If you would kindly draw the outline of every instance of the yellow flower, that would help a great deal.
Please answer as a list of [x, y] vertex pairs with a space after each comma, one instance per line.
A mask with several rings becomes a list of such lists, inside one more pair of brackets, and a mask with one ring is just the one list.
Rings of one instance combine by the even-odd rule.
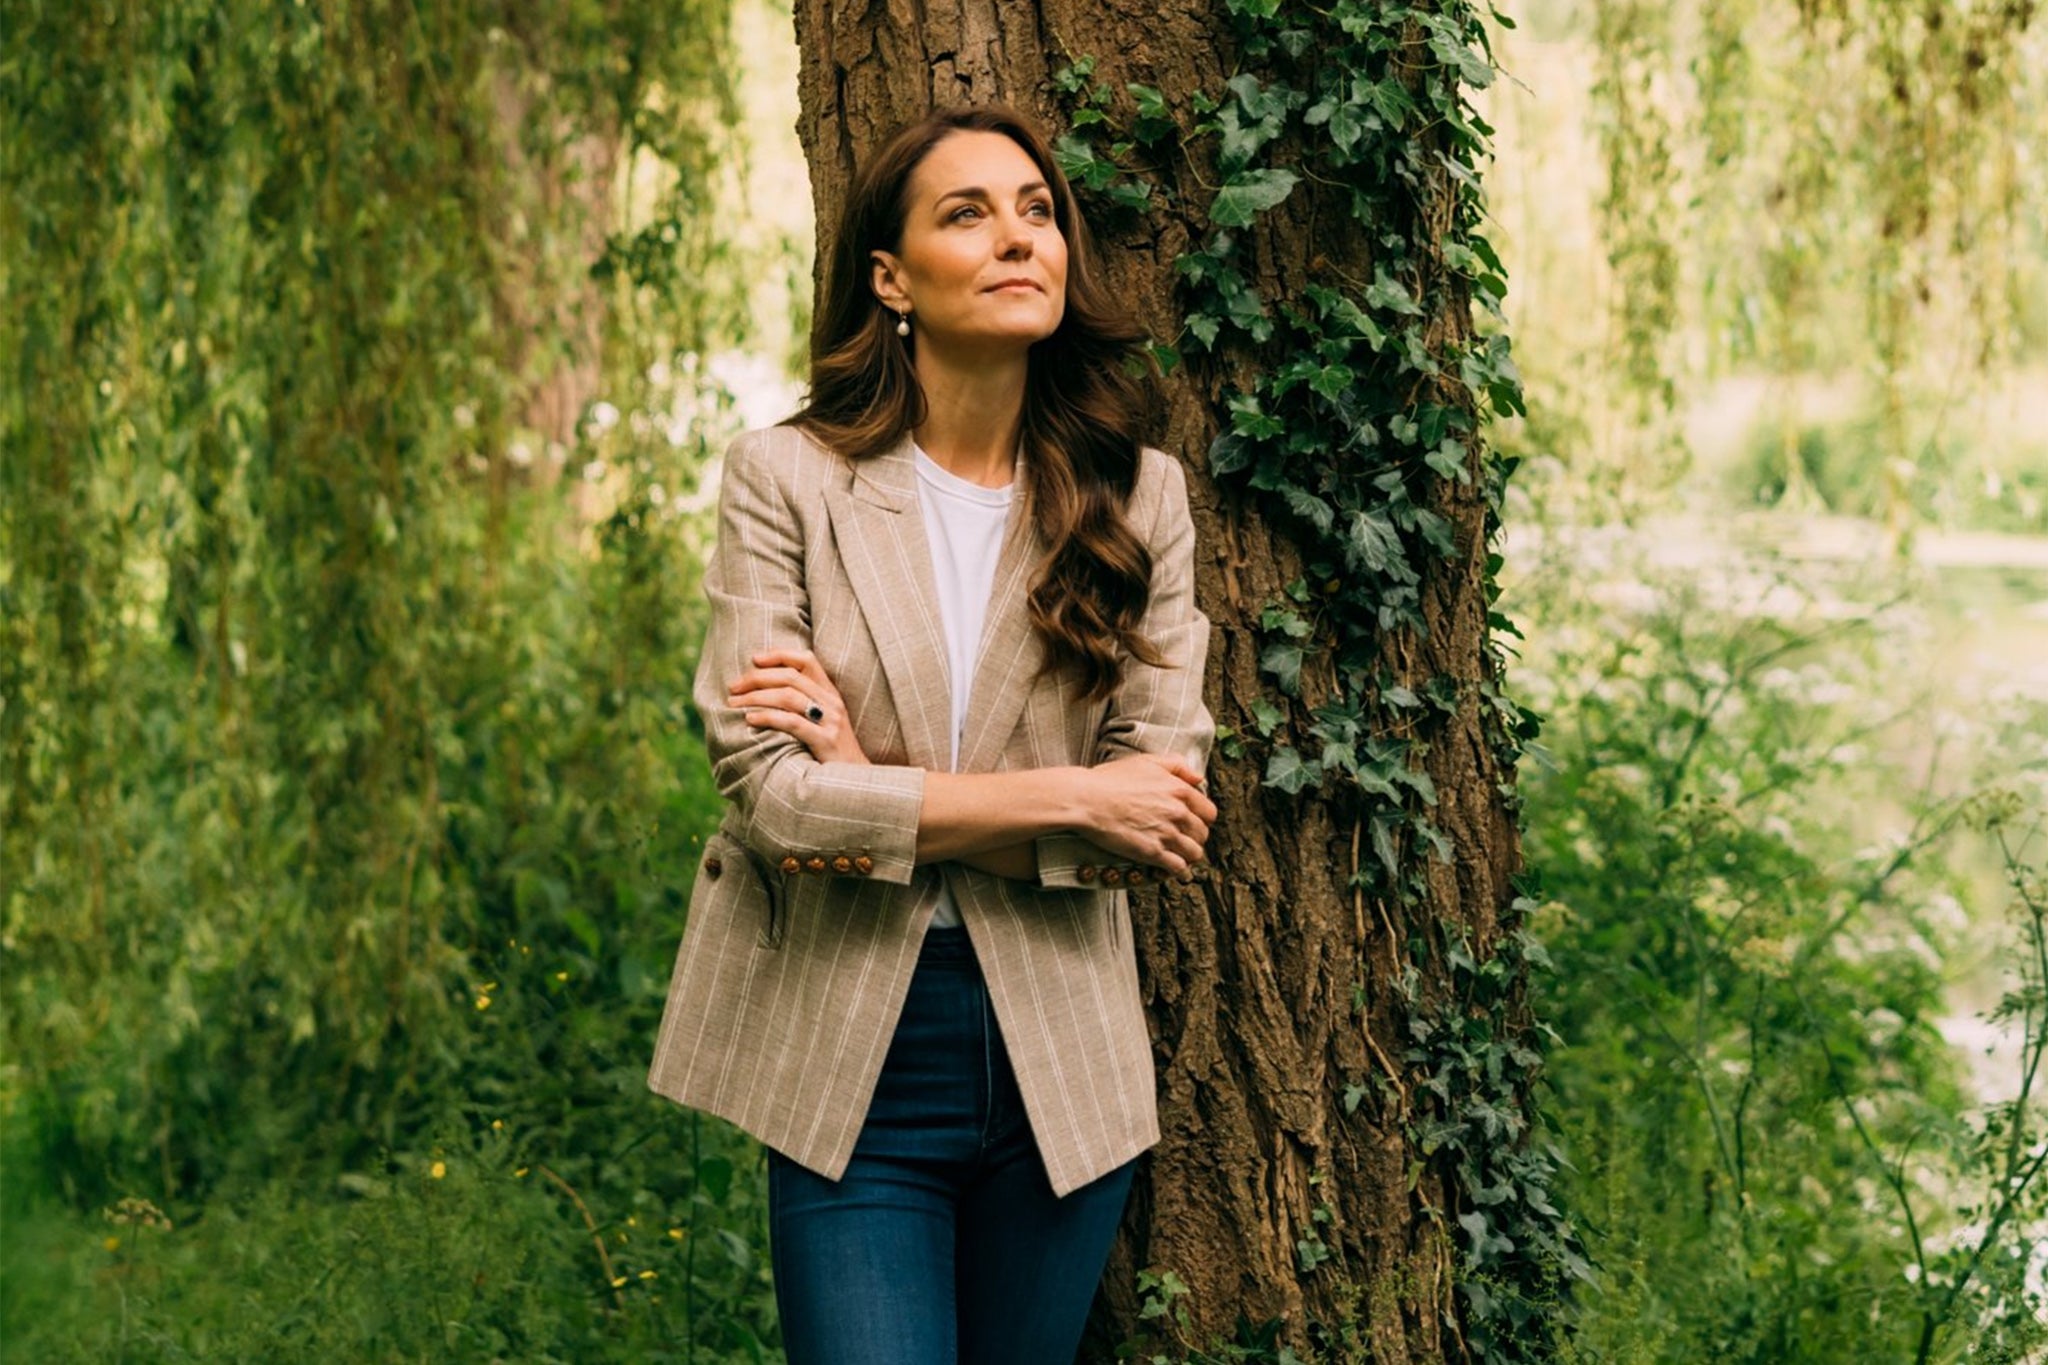
[[614, 1278], [611, 1282], [611, 1287], [615, 1289], [622, 1287], [627, 1283], [626, 1277], [621, 1276]]
[[651, 1269], [639, 1272], [639, 1278], [644, 1281], [657, 1278], [657, 1272]]
[[503, 1121], [500, 1119], [493, 1119], [492, 1126], [493, 1131], [500, 1131], [503, 1127]]
[[525, 1167], [520, 1167], [515, 1170], [514, 1174], [515, 1178], [523, 1178], [528, 1172], [529, 1168]]
[[117, 1251], [121, 1243], [119, 1236], [109, 1236], [104, 1239], [103, 1245], [108, 1252]]
[[446, 1163], [438, 1160], [432, 1163], [429, 1172], [431, 1178], [438, 1180], [446, 1177]]
[[668, 1236], [673, 1239], [680, 1240], [684, 1237], [684, 1231], [679, 1227], [673, 1227], [668, 1230]]
[[475, 1001], [475, 1008], [479, 1011], [487, 1010], [492, 1003], [491, 998], [487, 995], [479, 995]]
[[559, 982], [566, 982], [570, 974], [566, 971], [558, 971], [555, 975], [555, 979]]

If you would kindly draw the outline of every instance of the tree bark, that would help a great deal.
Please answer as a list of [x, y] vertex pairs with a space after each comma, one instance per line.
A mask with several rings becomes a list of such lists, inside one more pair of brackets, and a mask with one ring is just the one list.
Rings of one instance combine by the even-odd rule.
[[[1443, 953], [1409, 945], [1440, 942], [1438, 924], [1461, 927], [1482, 950], [1497, 938], [1521, 855], [1504, 772], [1484, 734], [1479, 685], [1486, 676], [1485, 503], [1473, 486], [1444, 483], [1432, 508], [1454, 525], [1458, 555], [1428, 567], [1422, 591], [1428, 634], [1386, 637], [1380, 666], [1408, 687], [1456, 682], [1457, 711], [1418, 733], [1440, 801], [1430, 817], [1457, 850], [1450, 862], [1430, 861], [1427, 910], [1410, 913], [1352, 890], [1363, 833], [1339, 806], [1309, 791], [1294, 798], [1262, 785], [1258, 764], [1216, 757], [1209, 780], [1221, 811], [1202, 880], [1133, 895], [1138, 948], [1158, 1060], [1163, 1142], [1148, 1156], [1103, 1284], [1083, 1358], [1102, 1361], [1140, 1326], [1139, 1270], [1170, 1270], [1187, 1284], [1192, 1343], [1279, 1318], [1287, 1341], [1354, 1323], [1358, 1347], [1336, 1357], [1398, 1362], [1466, 1359], [1453, 1292], [1452, 1210], [1436, 1173], [1414, 1155], [1406, 1133], [1416, 1079], [1401, 1072], [1408, 1006], [1395, 984], [1411, 969], [1440, 997]], [[1126, 81], [1157, 87], [1186, 128], [1191, 96], [1217, 93], [1236, 68], [1221, 3], [1035, 0], [900, 0], [870, 5], [797, 0], [802, 135], [817, 209], [820, 271], [855, 162], [897, 126], [943, 103], [1007, 101], [1059, 132], [1065, 123], [1052, 75], [1083, 55], [1096, 58], [1094, 79], [1121, 93]], [[1227, 374], [1197, 366], [1171, 376], [1159, 444], [1187, 465], [1198, 538], [1198, 596], [1214, 627], [1205, 689], [1218, 722], [1252, 734], [1251, 703], [1269, 692], [1259, 673], [1258, 616], [1303, 570], [1288, 536], [1206, 474]], [[1156, 172], [1172, 199], [1121, 227], [1094, 222], [1112, 283], [1161, 341], [1179, 333], [1173, 261], [1202, 240], [1210, 151], [1199, 141]], [[1269, 297], [1298, 298], [1311, 279], [1373, 278], [1365, 232], [1309, 183], [1248, 231]], [[1302, 672], [1302, 704], [1311, 707], [1333, 688], [1327, 660]], [[1425, 221], [1448, 224], [1453, 189], [1447, 176], [1423, 205]], [[1430, 320], [1435, 336], [1459, 341], [1471, 330], [1462, 308]], [[1328, 1265], [1301, 1270], [1296, 1243], [1319, 1238], [1331, 1251]], [[1353, 1085], [1369, 1087], [1354, 1113], [1342, 1101]]]

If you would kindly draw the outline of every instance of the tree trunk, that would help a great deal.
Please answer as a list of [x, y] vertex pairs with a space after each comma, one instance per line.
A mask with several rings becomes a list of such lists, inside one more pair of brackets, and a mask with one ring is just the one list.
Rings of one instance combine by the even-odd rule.
[[[1398, 1362], [1468, 1358], [1453, 1288], [1457, 1195], [1409, 1136], [1423, 1103], [1406, 1057], [1413, 998], [1449, 998], [1443, 942], [1463, 938], [1484, 958], [1500, 935], [1520, 862], [1511, 777], [1485, 730], [1487, 508], [1475, 485], [1441, 481], [1429, 505], [1450, 523], [1456, 550], [1427, 569], [1420, 590], [1426, 630], [1388, 634], [1377, 647], [1382, 674], [1416, 691], [1455, 682], [1455, 703], [1412, 731], [1439, 798], [1430, 816], [1456, 854], [1427, 861], [1422, 905], [1379, 901], [1354, 888], [1361, 857], [1374, 857], [1354, 808], [1307, 789], [1293, 797], [1262, 783], [1261, 763], [1217, 754], [1210, 783], [1221, 811], [1202, 880], [1133, 895], [1137, 942], [1158, 1060], [1163, 1139], [1142, 1171], [1102, 1288], [1084, 1359], [1102, 1359], [1142, 1327], [1138, 1272], [1170, 1270], [1189, 1287], [1190, 1344], [1278, 1318], [1284, 1340], [1332, 1339], [1351, 1323], [1358, 1346], [1332, 1357]], [[1192, 100], [1242, 70], [1221, 1], [897, 0], [887, 6], [797, 0], [794, 19], [802, 57], [800, 131], [810, 166], [823, 264], [854, 164], [894, 128], [942, 103], [1004, 101], [1035, 115], [1055, 134], [1067, 126], [1053, 74], [1086, 55], [1096, 59], [1093, 79], [1118, 92], [1132, 81], [1158, 88], [1185, 129]], [[1215, 364], [1178, 369], [1169, 379], [1162, 446], [1187, 464], [1198, 537], [1199, 601], [1214, 623], [1206, 692], [1219, 724], [1256, 734], [1252, 702], [1270, 693], [1260, 674], [1260, 616], [1304, 571], [1300, 545], [1207, 471], [1230, 373]], [[1120, 226], [1094, 221], [1112, 283], [1162, 342], [1181, 333], [1174, 260], [1203, 242], [1214, 139], [1193, 140], [1157, 170], [1172, 197]], [[1373, 278], [1367, 235], [1335, 209], [1336, 197], [1308, 183], [1246, 231], [1266, 295], [1293, 301], [1312, 280]], [[1337, 682], [1326, 651], [1302, 670], [1301, 707], [1326, 699]], [[1427, 321], [1433, 336], [1456, 345], [1472, 332], [1462, 301]], [[1447, 221], [1454, 186], [1447, 175], [1421, 191], [1423, 223]], [[1396, 984], [1413, 970], [1420, 985], [1406, 997]]]

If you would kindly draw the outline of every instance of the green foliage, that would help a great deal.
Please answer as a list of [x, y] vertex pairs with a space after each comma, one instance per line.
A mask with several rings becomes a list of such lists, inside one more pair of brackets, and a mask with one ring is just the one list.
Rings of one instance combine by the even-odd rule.
[[[1505, 235], [1535, 296], [1565, 303], [1517, 319], [1532, 368], [1533, 407], [1573, 414], [1588, 428], [1587, 439], [1531, 447], [1570, 460], [1580, 477], [1614, 478], [1629, 498], [1669, 485], [1700, 429], [1686, 409], [1709, 410], [1726, 396], [1712, 387], [1738, 375], [1867, 379], [1877, 392], [1876, 461], [1916, 461], [1995, 380], [2028, 371], [2041, 354], [2048, 238], [2043, 231], [2042, 129], [2048, 128], [2048, 38], [2036, 6], [1864, 0], [1788, 5], [1756, 0], [1673, 6], [1646, 0], [1558, 0], [1529, 7], [1550, 45], [1531, 84], [1550, 83], [1526, 125], [1533, 145], [1558, 121], [1560, 76], [1585, 62], [1593, 79], [1583, 122], [1598, 161], [1590, 225], [1534, 195]], [[1563, 137], [1528, 182], [1568, 184], [1578, 176], [1576, 140]], [[1601, 260], [1552, 241], [1591, 228]]]
[[[1809, 627], [1722, 615], [1696, 591], [1670, 587], [1662, 603], [1621, 630], [1604, 614], [1539, 672], [1556, 680], [1550, 746], [1528, 783], [1530, 854], [1548, 899], [1531, 921], [1555, 958], [1544, 1009], [1564, 1041], [1549, 1054], [1550, 1114], [1575, 1162], [1564, 1195], [1596, 1225], [1604, 1292], [1589, 1297], [1569, 1359], [1706, 1359], [1759, 1362], [1997, 1358], [2040, 1338], [2041, 1289], [2024, 1278], [2048, 1205], [2036, 1143], [2048, 1138], [2035, 1076], [2048, 1031], [2040, 1006], [2039, 898], [2023, 895], [2016, 986], [2006, 1005], [2024, 1041], [2018, 1100], [1978, 1108], [1959, 1091], [1955, 1054], [1936, 1026], [1946, 1011], [1946, 953], [1964, 940], [1959, 908], [1975, 896], [1966, 831], [2003, 829], [2003, 872], [2015, 887], [2038, 888], [2040, 848], [2022, 853], [2028, 818], [2017, 802], [1910, 793], [1873, 744], [1894, 718], [1873, 714], [1865, 678], [1884, 675], [1865, 626]], [[1888, 809], [1903, 793], [1908, 836], [1874, 841], [1835, 812]]]
[[0, 1307], [9, 1325], [9, 1354], [40, 1361], [663, 1361], [776, 1359], [758, 1148], [726, 1130], [717, 1161], [745, 1163], [747, 1179], [704, 1179], [667, 1193], [645, 1188], [613, 1205], [554, 1180], [527, 1153], [528, 1138], [509, 1127], [425, 1144], [418, 1153], [381, 1159], [322, 1188], [275, 1181], [209, 1204], [198, 1218], [164, 1217], [145, 1201], [131, 1200], [84, 1217], [47, 1207], [8, 1208], [9, 1237], [0, 1257]]
[[[10, 18], [0, 120], [0, 620], [0, 1004], [9, 1346], [35, 1358], [618, 1358], [763, 1357], [771, 1334], [755, 1163], [738, 1135], [648, 1095], [644, 1070], [702, 836], [719, 811], [689, 704], [702, 526], [680, 506], [732, 419], [675, 355], [727, 330], [731, 305], [700, 274], [720, 250], [705, 192], [727, 118], [724, 5], [713, 0], [605, 0], [547, 7], [183, 3], [33, 6]], [[99, 1212], [142, 1197], [167, 1212], [172, 1227], [109, 1232]], [[663, 188], [616, 215], [614, 173], [640, 157]], [[631, 1273], [617, 1294], [600, 1277], [585, 1210], [608, 1243]], [[546, 413], [566, 393], [589, 412]]]
[[[582, 967], [646, 994], [656, 945], [587, 944], [570, 927], [677, 896], [702, 795], [680, 796], [671, 774], [691, 769], [677, 682], [690, 650], [691, 555], [677, 528], [615, 519], [594, 559], [566, 559], [552, 494], [528, 495], [509, 441], [528, 387], [558, 360], [500, 325], [547, 315], [580, 274], [577, 139], [615, 137], [651, 81], [703, 83], [685, 62], [622, 77], [615, 58], [635, 33], [714, 15], [677, 3], [560, 9], [526, 27], [497, 12], [406, 14], [365, 43], [382, 7], [155, 6], [145, 17], [52, 6], [25, 23], [7, 137], [9, 235], [26, 250], [6, 279], [6, 550], [5, 861], [6, 995], [12, 1098], [35, 1105], [60, 1176], [87, 1202], [147, 1172], [163, 1198], [205, 1186], [237, 1165], [397, 1142], [430, 1098], [460, 1087], [472, 989], [507, 938], [583, 947]], [[666, 454], [682, 487], [695, 452]]]
[[2048, 444], [2017, 430], [1977, 429], [1955, 421], [1903, 460], [1890, 455], [1883, 413], [1866, 410], [1837, 420], [1789, 424], [1782, 419], [1758, 421], [1739, 459], [1727, 469], [1727, 491], [1734, 500], [1773, 505], [1806, 496], [1832, 512], [1899, 523], [2027, 534], [2048, 534]]

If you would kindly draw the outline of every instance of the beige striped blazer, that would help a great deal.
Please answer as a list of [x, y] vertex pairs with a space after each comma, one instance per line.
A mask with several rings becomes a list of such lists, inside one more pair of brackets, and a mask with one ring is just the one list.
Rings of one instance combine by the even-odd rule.
[[[800, 1164], [835, 1180], [842, 1176], [865, 1116], [944, 877], [972, 940], [1051, 1186], [1061, 1196], [1116, 1167], [1158, 1141], [1154, 1074], [1123, 889], [1131, 869], [1072, 833], [1038, 839], [1036, 883], [1000, 878], [956, 863], [916, 864], [914, 853], [925, 772], [948, 767], [949, 671], [908, 436], [887, 453], [854, 463], [788, 426], [746, 432], [725, 456], [716, 547], [704, 578], [712, 612], [694, 689], [727, 816], [704, 847], [649, 1074], [653, 1091], [727, 1119]], [[960, 753], [961, 772], [1092, 764], [1130, 752], [1177, 753], [1201, 769], [1214, 733], [1201, 693], [1209, 624], [1193, 603], [1192, 535], [1183, 470], [1171, 457], [1146, 448], [1127, 516], [1153, 552], [1153, 587], [1143, 633], [1162, 650], [1163, 668], [1129, 660], [1115, 696], [1089, 704], [1065, 674], [1042, 675], [1043, 648], [1027, 620], [1026, 592], [1044, 553], [1020, 479], [998, 561]], [[749, 728], [724, 699], [756, 650], [811, 648], [840, 690], [869, 765], [818, 762], [790, 735]]]

